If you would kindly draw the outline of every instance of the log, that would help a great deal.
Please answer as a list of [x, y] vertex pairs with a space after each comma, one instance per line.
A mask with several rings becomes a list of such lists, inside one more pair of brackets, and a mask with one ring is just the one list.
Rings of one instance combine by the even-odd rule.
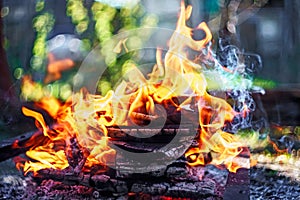
[[[10, 158], [12, 158], [23, 153], [24, 153], [31, 148], [39, 144], [38, 142], [43, 142], [49, 139], [44, 136], [42, 132], [38, 131], [39, 132], [29, 132], [16, 137], [4, 140], [0, 142], [0, 150], [1, 154], [0, 158], [0, 162], [4, 161]], [[34, 140], [39, 141], [37, 142], [32, 142], [30, 141]]]
[[211, 196], [216, 196], [215, 193], [215, 182], [209, 179], [207, 179], [202, 181], [191, 183], [185, 183], [180, 182], [169, 188], [165, 195], [173, 197], [172, 196], [184, 198], [185, 197], [195, 198], [199, 199], [199, 197], [201, 198]]
[[[160, 128], [153, 128], [147, 129], [148, 128], [125, 127], [108, 127], [108, 135], [112, 141], [133, 141], [140, 142], [143, 138], [143, 142], [152, 143], [167, 143], [174, 135], [179, 134], [183, 135], [182, 140], [192, 139], [193, 138], [184, 136], [189, 135], [192, 130], [196, 134], [197, 130], [191, 125], [190, 124], [183, 126], [175, 125], [171, 125]], [[35, 146], [38, 146], [49, 139], [43, 135], [42, 131], [38, 131], [36, 132], [29, 132], [16, 137], [1, 141], [0, 144], [0, 162], [16, 156], [20, 154], [24, 153]], [[152, 135], [156, 132], [156, 135], [147, 139], [146, 136]], [[100, 131], [99, 134], [103, 134]], [[115, 142], [116, 144], [119, 142]]]
[[121, 139], [123, 142], [124, 138], [126, 140], [135, 140], [135, 138], [141, 139], [145, 138], [149, 138], [148, 142], [161, 142], [154, 139], [155, 140], [150, 140], [152, 136], [173, 136], [179, 133], [182, 135], [190, 135], [190, 132], [198, 133], [196, 132], [198, 131], [197, 126], [195, 129], [193, 124], [187, 124], [183, 125], [166, 125], [162, 127], [142, 127], [130, 126], [108, 127], [108, 136], [115, 140]]
[[147, 178], [160, 177], [164, 176], [165, 172], [167, 166], [162, 164], [164, 160], [163, 159], [159, 160], [152, 161], [148, 159], [144, 161], [148, 163], [142, 163], [138, 161], [140, 160], [132, 160], [120, 154], [117, 154], [116, 159], [116, 176], [120, 178], [130, 178], [134, 179], [141, 178]]

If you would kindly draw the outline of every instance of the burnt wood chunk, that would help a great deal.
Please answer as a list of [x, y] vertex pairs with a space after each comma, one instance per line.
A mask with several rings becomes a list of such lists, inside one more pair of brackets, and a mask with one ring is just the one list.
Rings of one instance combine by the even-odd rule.
[[168, 196], [184, 197], [197, 198], [205, 197], [210, 196], [214, 196], [215, 194], [215, 182], [209, 179], [207, 179], [202, 181], [191, 183], [181, 182], [174, 185], [169, 188], [165, 195]]
[[[130, 145], [130, 143], [125, 145], [126, 141], [131, 141], [147, 143], [163, 143], [167, 144], [176, 134], [180, 134], [180, 142], [185, 141], [191, 141], [195, 136], [196, 138], [197, 130], [192, 124], [181, 125], [183, 126], [175, 125], [167, 125], [163, 127], [153, 128], [146, 128], [124, 127], [108, 127], [108, 135], [111, 141], [124, 141], [122, 142], [114, 142], [117, 144], [129, 147], [137, 150], [141, 150], [141, 148], [137, 146]], [[18, 155], [24, 153], [28, 150], [36, 146], [42, 145], [45, 142], [49, 140], [49, 138], [45, 137], [41, 130], [36, 132], [30, 132], [10, 139], [4, 140], [0, 142], [0, 150], [1, 154], [0, 158], [0, 162]], [[72, 147], [74, 152], [77, 147], [73, 143]], [[99, 132], [100, 135], [104, 133]], [[71, 157], [72, 152], [69, 153]], [[145, 149], [147, 151], [151, 149]], [[150, 135], [151, 137], [147, 137]]]
[[135, 193], [145, 193], [153, 195], [164, 195], [167, 191], [169, 187], [170, 189], [170, 184], [166, 183], [153, 183], [155, 184], [147, 183], [134, 183], [131, 188], [131, 191]]

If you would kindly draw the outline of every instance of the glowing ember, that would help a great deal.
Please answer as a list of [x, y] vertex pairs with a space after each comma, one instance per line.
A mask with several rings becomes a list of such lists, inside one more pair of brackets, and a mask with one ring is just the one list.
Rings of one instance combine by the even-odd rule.
[[[212, 39], [212, 34], [205, 23], [201, 23], [195, 28], [204, 31], [205, 38], [197, 41], [192, 38], [193, 29], [186, 26], [186, 22], [189, 18], [192, 10], [191, 5], [186, 8], [182, 0], [181, 10], [176, 29], [169, 42], [169, 49], [163, 59], [162, 52], [159, 48], [156, 55], [157, 62], [147, 80], [135, 65], [127, 73], [128, 81], [122, 81], [114, 91], [110, 91], [104, 96], [90, 94], [83, 90], [70, 98], [63, 104], [52, 98], [44, 98], [35, 105], [46, 110], [55, 121], [52, 127], [47, 126], [41, 114], [24, 107], [23, 112], [26, 116], [35, 117], [37, 126], [41, 128], [44, 134], [49, 140], [45, 141], [42, 146], [34, 147], [25, 154], [35, 161], [26, 161], [23, 167], [25, 173], [31, 171], [35, 172], [46, 168], [63, 169], [71, 165], [69, 159], [72, 155], [72, 144], [75, 140], [78, 144], [79, 154], [86, 158], [83, 170], [88, 170], [95, 165], [103, 165], [114, 160], [115, 150], [109, 146], [109, 138], [107, 134], [107, 127], [115, 125], [131, 125], [136, 123], [136, 119], [151, 119], [160, 114], [154, 104], [170, 103], [176, 107], [178, 111], [185, 109], [185, 106], [190, 104], [193, 97], [196, 101], [199, 114], [195, 121], [199, 121], [200, 129], [199, 146], [195, 148], [190, 148], [185, 154], [189, 161], [190, 166], [206, 164], [205, 155], [211, 152], [212, 158], [211, 163], [217, 165], [225, 165], [230, 171], [234, 172], [242, 166], [235, 162], [235, 158], [240, 154], [244, 145], [233, 135], [223, 131], [226, 122], [230, 122], [237, 113], [246, 117], [248, 110], [246, 105], [240, 114], [233, 110], [231, 106], [224, 100], [210, 95], [207, 91], [207, 83], [203, 73], [201, 64], [197, 63], [198, 57], [193, 61], [188, 58], [187, 47], [197, 52], [208, 51], [202, 59], [217, 62], [209, 48], [209, 44]], [[56, 68], [53, 62], [48, 70], [57, 77], [62, 69], [66, 69], [74, 65], [68, 61], [66, 67]], [[187, 95], [191, 96], [179, 105], [171, 99]], [[225, 73], [230, 73], [226, 68], [220, 67]], [[26, 84], [31, 83], [27, 79]]]

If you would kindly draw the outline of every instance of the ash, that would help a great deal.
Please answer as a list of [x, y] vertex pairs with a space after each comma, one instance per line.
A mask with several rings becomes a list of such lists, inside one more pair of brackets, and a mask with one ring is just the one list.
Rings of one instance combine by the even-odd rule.
[[275, 199], [300, 199], [300, 182], [292, 179], [288, 177], [279, 175], [277, 171], [272, 170], [265, 168], [257, 168], [255, 167], [250, 170], [250, 199], [256, 200]]
[[35, 183], [29, 179], [32, 179], [28, 177], [26, 178], [22, 177], [19, 175], [1, 175], [0, 178], [0, 199], [29, 199], [30, 195], [32, 198], [33, 194], [33, 188], [35, 188]]

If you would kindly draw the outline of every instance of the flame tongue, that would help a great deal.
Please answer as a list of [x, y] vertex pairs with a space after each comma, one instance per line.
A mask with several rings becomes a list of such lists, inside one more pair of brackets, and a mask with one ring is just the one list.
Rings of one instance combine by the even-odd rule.
[[[235, 171], [241, 167], [234, 162], [234, 158], [241, 153], [242, 144], [238, 142], [234, 135], [224, 132], [223, 128], [226, 122], [231, 121], [237, 113], [232, 108], [225, 100], [209, 95], [206, 90], [207, 84], [203, 71], [203, 66], [189, 59], [186, 51], [187, 47], [197, 52], [207, 51], [203, 59], [212, 60], [214, 59], [207, 46], [213, 37], [205, 23], [200, 23], [196, 29], [204, 30], [205, 38], [197, 41], [192, 38], [192, 29], [186, 26], [186, 20], [190, 17], [192, 9], [189, 5], [186, 9], [182, 0], [181, 10], [176, 29], [169, 42], [169, 49], [163, 60], [162, 52], [159, 48], [156, 55], [157, 63], [150, 74], [148, 80], [133, 64], [127, 74], [128, 81], [123, 81], [116, 87], [115, 91], [109, 91], [106, 96], [92, 95], [83, 90], [62, 104], [54, 98], [44, 98], [36, 105], [46, 110], [56, 123], [50, 129], [46, 124], [41, 114], [23, 107], [23, 113], [36, 119], [44, 134], [50, 140], [42, 145], [27, 151], [26, 155], [36, 161], [27, 161], [24, 166], [25, 173], [31, 171], [36, 172], [41, 169], [49, 168], [62, 169], [73, 167], [74, 151], [78, 152], [84, 162], [83, 167], [88, 170], [94, 165], [104, 165], [114, 159], [115, 150], [108, 145], [109, 138], [107, 134], [107, 127], [114, 125], [126, 125], [137, 122], [134, 119], [144, 119], [146, 115], [148, 119], [159, 114], [154, 105], [169, 101], [180, 111], [190, 104], [192, 97], [196, 99], [199, 114], [198, 118], [200, 126], [199, 146], [188, 150], [185, 155], [189, 160], [190, 166], [206, 164], [205, 155], [212, 152], [212, 158], [211, 163], [217, 165], [224, 165], [231, 171]], [[190, 95], [182, 104], [175, 103], [171, 98]], [[73, 146], [74, 140], [77, 145]]]
[[[187, 55], [184, 51], [184, 47], [188, 46], [190, 48], [197, 51], [200, 51], [205, 48], [212, 38], [212, 34], [205, 23], [200, 23], [197, 28], [203, 30], [206, 35], [204, 39], [199, 41], [192, 40], [192, 30], [186, 26], [186, 21], [189, 17], [191, 13], [191, 7], [187, 7], [186, 11], [183, 1], [181, 4], [181, 11], [176, 30], [170, 40], [170, 49], [166, 56], [166, 66], [172, 66], [172, 70], [176, 70], [181, 73], [190, 86], [193, 91], [193, 93], [197, 95], [198, 102], [199, 122], [201, 130], [199, 140], [199, 147], [195, 148], [191, 148], [186, 152], [185, 156], [194, 158], [190, 163], [190, 165], [206, 165], [203, 153], [215, 152], [215, 156], [210, 163], [218, 165], [224, 164], [229, 170], [234, 172], [241, 167], [233, 163], [233, 159], [241, 153], [241, 148], [243, 145], [231, 134], [222, 131], [226, 121], [231, 121], [237, 113], [232, 108], [225, 100], [214, 97], [208, 94], [206, 91], [207, 84], [204, 76], [201, 72], [202, 66], [198, 65], [187, 58]], [[206, 59], [212, 59], [211, 55], [208, 54]], [[200, 69], [200, 74], [194, 71], [198, 69]], [[177, 54], [170, 54], [173, 50]], [[176, 55], [184, 55], [183, 58]], [[182, 38], [178, 38], [179, 35]], [[176, 32], [180, 33], [177, 35]], [[170, 78], [174, 75], [172, 74]]]

